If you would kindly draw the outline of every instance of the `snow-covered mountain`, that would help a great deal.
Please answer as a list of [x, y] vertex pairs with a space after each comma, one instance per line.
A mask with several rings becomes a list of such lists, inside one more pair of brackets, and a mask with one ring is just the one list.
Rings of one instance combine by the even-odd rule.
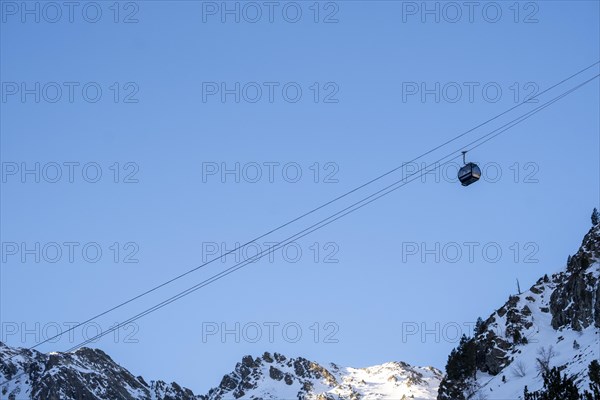
[[247, 355], [236, 367], [234, 371], [224, 377], [219, 385], [202, 398], [206, 400], [229, 399], [313, 399], [317, 400], [360, 399], [413, 399], [430, 400], [436, 397], [439, 384], [442, 378], [442, 372], [432, 367], [414, 367], [402, 362], [391, 362], [367, 368], [357, 368], [341, 367], [330, 363], [327, 368], [303, 358], [287, 358], [280, 354], [264, 353], [262, 357], [256, 358]]
[[0, 383], [9, 382], [0, 387], [0, 399], [16, 400], [27, 399], [60, 400], [93, 400], [104, 399], [145, 400], [190, 400], [198, 398], [188, 389], [182, 388], [175, 383], [167, 384], [162, 381], [153, 382], [149, 385], [142, 377], [136, 377], [113, 361], [107, 354], [98, 349], [82, 348], [72, 353], [52, 353], [46, 354], [33, 350], [9, 347], [0, 342]]
[[477, 327], [477, 334], [462, 345], [450, 356], [444, 380], [441, 384], [438, 400], [487, 399], [522, 399], [525, 385], [531, 392], [540, 389], [544, 383], [540, 372], [544, 367], [539, 364], [544, 363], [546, 368], [558, 367], [563, 374], [575, 377], [575, 382], [580, 390], [588, 389], [588, 367], [592, 361], [600, 359], [600, 224], [595, 224], [584, 237], [582, 245], [574, 255], [569, 257], [566, 270], [540, 279], [526, 292], [510, 296], [507, 302]]
[[330, 364], [327, 368], [303, 358], [289, 358], [277, 353], [265, 353], [260, 357], [245, 356], [235, 367], [234, 371], [224, 376], [219, 386], [210, 390], [207, 395], [197, 395], [175, 383], [167, 384], [162, 381], [153, 382], [149, 385], [142, 377], [136, 377], [116, 363], [101, 350], [84, 348], [72, 353], [51, 353], [47, 355], [33, 350], [9, 347], [0, 343], [0, 381], [12, 381], [0, 389], [0, 398], [11, 400], [31, 399], [58, 400], [96, 400], [100, 399], [155, 400], [277, 399], [413, 399], [429, 400], [435, 398], [443, 373], [432, 367], [414, 367], [402, 362], [392, 362], [367, 368], [348, 368]]
[[369, 399], [476, 400], [493, 400], [522, 399], [525, 386], [532, 392], [542, 387], [540, 368], [559, 367], [562, 373], [573, 376], [580, 390], [588, 387], [588, 367], [592, 361], [600, 359], [600, 223], [596, 223], [585, 236], [579, 250], [569, 258], [565, 271], [541, 278], [526, 292], [510, 296], [507, 302], [486, 319], [479, 321], [474, 336], [463, 340], [458, 348], [450, 354], [445, 374], [432, 367], [414, 367], [402, 362], [391, 362], [367, 368], [340, 367], [334, 364], [323, 366], [301, 357], [289, 358], [277, 353], [265, 353], [259, 357], [246, 356], [217, 386], [204, 395], [195, 394], [175, 383], [168, 384], [162, 381], [148, 383], [141, 377], [136, 377], [100, 350], [83, 348], [71, 353], [43, 353], [33, 350], [10, 347], [0, 343], [0, 383], [10, 381], [0, 387], [0, 399], [89, 400], [111, 399], [148, 400], [290, 399], [347, 400]]

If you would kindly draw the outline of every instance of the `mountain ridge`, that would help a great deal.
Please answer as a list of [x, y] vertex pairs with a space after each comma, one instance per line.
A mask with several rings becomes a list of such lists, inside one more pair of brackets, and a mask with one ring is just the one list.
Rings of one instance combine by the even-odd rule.
[[244, 356], [232, 372], [224, 376], [219, 385], [204, 395], [196, 394], [174, 382], [168, 383], [161, 380], [148, 384], [143, 377], [134, 375], [113, 360], [101, 350], [84, 347], [71, 353], [53, 353], [45, 354], [35, 350], [10, 347], [0, 342], [0, 380], [11, 382], [0, 389], [0, 399], [17, 400], [25, 399], [74, 400], [120, 399], [129, 400], [204, 400], [262, 398], [280, 398], [331, 400], [380, 398], [382, 391], [390, 394], [392, 398], [433, 399], [442, 377], [442, 372], [434, 367], [414, 367], [404, 362], [391, 362], [364, 368], [341, 367], [333, 363], [326, 367], [302, 357], [290, 358], [278, 353], [264, 353], [261, 357]]

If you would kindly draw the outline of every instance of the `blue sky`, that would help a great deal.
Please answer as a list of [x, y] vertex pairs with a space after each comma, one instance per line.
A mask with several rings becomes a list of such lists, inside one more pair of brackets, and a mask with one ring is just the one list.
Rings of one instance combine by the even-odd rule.
[[[2, 1], [0, 60], [2, 88], [0, 153], [2, 162], [1, 218], [1, 302], [2, 340], [13, 346], [30, 346], [61, 328], [88, 318], [203, 262], [216, 247], [230, 249], [338, 196], [498, 114], [599, 59], [599, 3], [595, 1], [481, 2], [470, 11], [466, 2], [415, 2], [385, 1], [298, 2], [252, 3], [187, 1], [81, 2], [72, 10], [28, 1], [29, 15], [20, 3]], [[435, 176], [410, 184], [308, 236], [270, 260], [252, 264], [94, 344], [137, 375], [174, 381], [204, 394], [245, 355], [273, 351], [341, 365], [366, 366], [393, 360], [443, 368], [458, 325], [466, 334], [477, 316], [488, 316], [516, 290], [516, 278], [525, 289], [544, 274], [560, 270], [589, 227], [590, 210], [599, 204], [599, 84], [596, 80], [467, 155], [485, 167], [483, 180], [467, 188]], [[236, 263], [231, 256], [98, 320], [97, 324], [39, 348], [45, 351], [63, 351], [83, 340]], [[259, 241], [262, 249], [301, 230], [403, 176], [395, 174]], [[533, 108], [528, 104], [422, 160], [430, 163]], [[540, 99], [540, 103], [598, 73], [598, 66]], [[241, 340], [231, 333], [221, 339], [221, 329], [237, 330]], [[23, 169], [39, 170], [39, 183], [34, 173], [21, 175]], [[257, 325], [263, 335], [254, 341]]]

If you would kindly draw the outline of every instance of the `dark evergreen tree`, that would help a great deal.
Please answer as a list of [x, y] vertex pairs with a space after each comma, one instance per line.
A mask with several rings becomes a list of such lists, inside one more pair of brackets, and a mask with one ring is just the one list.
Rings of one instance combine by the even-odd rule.
[[476, 360], [477, 348], [475, 340], [472, 338], [468, 339], [464, 334], [460, 340], [458, 347], [452, 350], [448, 358], [446, 369], [446, 375], [440, 384], [438, 392], [438, 400], [465, 400], [465, 392], [470, 390], [473, 380], [476, 376]]
[[568, 377], [566, 374], [562, 376], [560, 370], [555, 367], [543, 374], [544, 385], [542, 389], [534, 392], [529, 392], [526, 386], [524, 390], [524, 400], [578, 400], [585, 399], [579, 393], [576, 385], [575, 385], [573, 377]]
[[481, 334], [485, 331], [486, 328], [484, 323], [481, 317], [478, 317], [475, 325], [474, 332], [474, 336], [477, 336]]
[[600, 400], [600, 364], [597, 360], [593, 360], [589, 365], [588, 374], [590, 381], [589, 388], [591, 392], [586, 391], [584, 395], [584, 400]]
[[463, 377], [461, 375], [459, 365], [460, 363], [457, 349], [453, 349], [449, 354], [446, 369], [446, 374], [440, 384], [438, 391], [438, 400], [465, 400], [464, 391], [463, 392], [462, 381]]
[[600, 214], [597, 209], [598, 208], [594, 208], [592, 213], [591, 218], [592, 223], [594, 226], [598, 224], [600, 221]]
[[581, 266], [585, 269], [589, 267], [590, 266], [590, 262], [586, 255], [584, 253], [581, 258]]

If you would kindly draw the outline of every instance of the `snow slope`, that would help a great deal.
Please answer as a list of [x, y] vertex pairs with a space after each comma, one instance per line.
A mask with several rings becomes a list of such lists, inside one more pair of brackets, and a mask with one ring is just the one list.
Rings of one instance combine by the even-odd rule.
[[574, 255], [570, 256], [565, 270], [539, 279], [528, 291], [517, 295], [511, 295], [506, 303], [481, 324], [476, 335], [467, 342], [475, 345], [474, 361], [469, 352], [473, 345], [457, 349], [457, 360], [472, 360], [475, 377], [469, 372], [463, 372], [462, 378], [457, 378], [461, 367], [456, 366], [452, 371], [453, 380], [445, 379], [440, 384], [439, 400], [486, 399], [493, 400], [522, 399], [525, 385], [531, 392], [542, 388], [543, 382], [539, 360], [547, 360], [546, 368], [558, 367], [562, 373], [573, 377], [581, 392], [589, 387], [588, 368], [591, 362], [600, 358], [600, 224], [595, 224], [585, 236], [581, 246]]
[[[531, 324], [528, 328], [523, 327], [521, 334], [527, 339], [527, 343], [516, 345], [511, 353], [512, 361], [496, 376], [483, 372], [478, 372], [477, 382], [480, 387], [478, 392], [489, 400], [498, 399], [522, 399], [525, 385], [532, 391], [540, 389], [543, 383], [541, 375], [536, 367], [537, 363], [536, 359], [541, 358], [539, 352], [543, 347], [548, 354], [551, 346], [555, 356], [550, 357], [549, 367], [564, 367], [563, 373], [577, 377], [576, 382], [580, 389], [586, 389], [589, 384], [587, 369], [591, 361], [600, 358], [600, 329], [592, 325], [579, 331], [566, 327], [556, 330], [551, 325], [552, 316], [549, 311], [545, 311], [549, 306], [550, 294], [554, 288], [555, 284], [542, 282], [539, 286], [540, 294], [528, 291], [518, 296], [517, 309], [531, 309], [531, 314], [528, 319]], [[494, 313], [495, 321], [489, 327], [500, 337], [511, 340], [506, 334], [510, 329], [506, 313], [503, 318]], [[591, 267], [597, 270], [600, 265], [596, 264]]]

